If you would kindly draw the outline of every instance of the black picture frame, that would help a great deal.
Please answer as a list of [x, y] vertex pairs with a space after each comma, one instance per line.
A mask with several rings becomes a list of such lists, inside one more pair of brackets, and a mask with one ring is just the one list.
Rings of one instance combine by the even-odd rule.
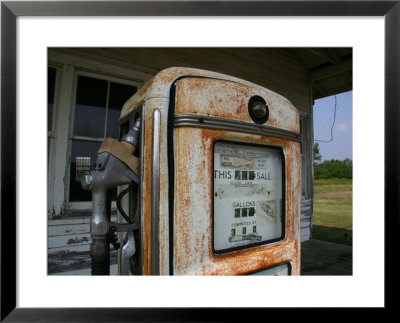
[[[2, 1], [1, 6], [1, 287], [1, 321], [10, 322], [84, 322], [88, 321], [105, 322], [149, 321], [235, 321], [248, 315], [245, 309], [216, 308], [212, 309], [176, 308], [148, 309], [117, 308], [16, 308], [16, 167], [17, 160], [16, 151], [16, 37], [16, 19], [20, 16], [383, 16], [385, 20], [385, 188], [385, 308], [390, 309], [395, 305], [390, 300], [389, 286], [397, 286], [398, 280], [395, 265], [390, 263], [391, 259], [395, 260], [398, 252], [389, 240], [399, 232], [399, 130], [400, 48], [400, 5], [397, 1], [148, 1], [84, 1], [80, 2], [34, 1]], [[259, 309], [251, 314], [253, 318], [266, 314]]]

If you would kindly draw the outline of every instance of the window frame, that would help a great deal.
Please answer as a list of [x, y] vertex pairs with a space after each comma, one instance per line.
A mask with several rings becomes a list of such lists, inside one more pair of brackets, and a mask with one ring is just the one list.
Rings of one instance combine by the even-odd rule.
[[[48, 151], [47, 166], [47, 175], [48, 197], [47, 201], [48, 205], [48, 216], [51, 217], [51, 211], [53, 202], [54, 182], [52, 178], [51, 174], [54, 174], [55, 154], [54, 148], [54, 144], [56, 140], [57, 126], [57, 120], [59, 112], [60, 101], [60, 87], [62, 75], [62, 64], [57, 63], [53, 62], [49, 62], [47, 67], [47, 71], [50, 68], [54, 68], [56, 73], [55, 78], [54, 92], [53, 103], [53, 110], [51, 124], [51, 130], [47, 130], [47, 147]], [[47, 104], [47, 115], [48, 117], [48, 101]], [[49, 81], [47, 77], [47, 85]]]

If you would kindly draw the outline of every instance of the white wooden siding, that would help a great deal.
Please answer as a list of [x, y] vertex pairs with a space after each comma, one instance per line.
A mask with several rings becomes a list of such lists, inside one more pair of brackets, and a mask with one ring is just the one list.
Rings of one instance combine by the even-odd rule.
[[301, 242], [306, 241], [311, 239], [312, 235], [311, 236], [312, 230], [312, 204], [313, 200], [311, 199], [307, 199], [303, 196], [302, 195], [301, 206]]
[[[48, 274], [52, 274], [62, 272], [90, 267], [90, 253], [89, 255], [91, 241], [90, 234], [90, 216], [86, 216], [82, 217], [73, 217], [56, 220], [48, 220]], [[116, 263], [117, 258], [117, 254], [111, 245], [111, 264]], [[116, 216], [113, 216], [111, 220], [116, 222]]]

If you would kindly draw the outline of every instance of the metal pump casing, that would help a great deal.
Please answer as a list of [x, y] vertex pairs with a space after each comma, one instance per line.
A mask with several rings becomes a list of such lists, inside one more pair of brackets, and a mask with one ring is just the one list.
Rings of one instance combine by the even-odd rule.
[[[142, 134], [140, 145], [141, 239], [140, 247], [142, 271], [144, 275], [241, 275], [255, 273], [282, 264], [289, 264], [289, 274], [300, 275], [300, 246], [301, 158], [300, 149], [301, 141], [299, 112], [287, 99], [267, 89], [241, 79], [207, 71], [185, 68], [169, 68], [158, 74], [124, 104], [119, 122], [123, 125], [136, 116], [140, 114]], [[213, 170], [214, 146], [217, 141], [276, 148], [283, 152], [283, 196], [282, 207], [284, 219], [283, 236], [276, 241], [221, 253], [215, 252], [213, 235], [214, 225], [214, 192]], [[262, 97], [268, 109], [267, 121], [256, 123], [249, 112], [249, 101], [254, 97]], [[267, 115], [257, 100], [256, 115], [263, 117]]]

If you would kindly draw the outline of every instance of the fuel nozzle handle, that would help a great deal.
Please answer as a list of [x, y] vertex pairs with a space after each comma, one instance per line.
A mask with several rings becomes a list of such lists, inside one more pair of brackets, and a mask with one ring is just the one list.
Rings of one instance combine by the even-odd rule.
[[132, 129], [125, 135], [123, 137], [121, 140], [123, 142], [127, 142], [132, 145], [135, 149], [133, 152], [135, 151], [138, 145], [139, 140], [140, 128], [140, 117], [135, 123]]

